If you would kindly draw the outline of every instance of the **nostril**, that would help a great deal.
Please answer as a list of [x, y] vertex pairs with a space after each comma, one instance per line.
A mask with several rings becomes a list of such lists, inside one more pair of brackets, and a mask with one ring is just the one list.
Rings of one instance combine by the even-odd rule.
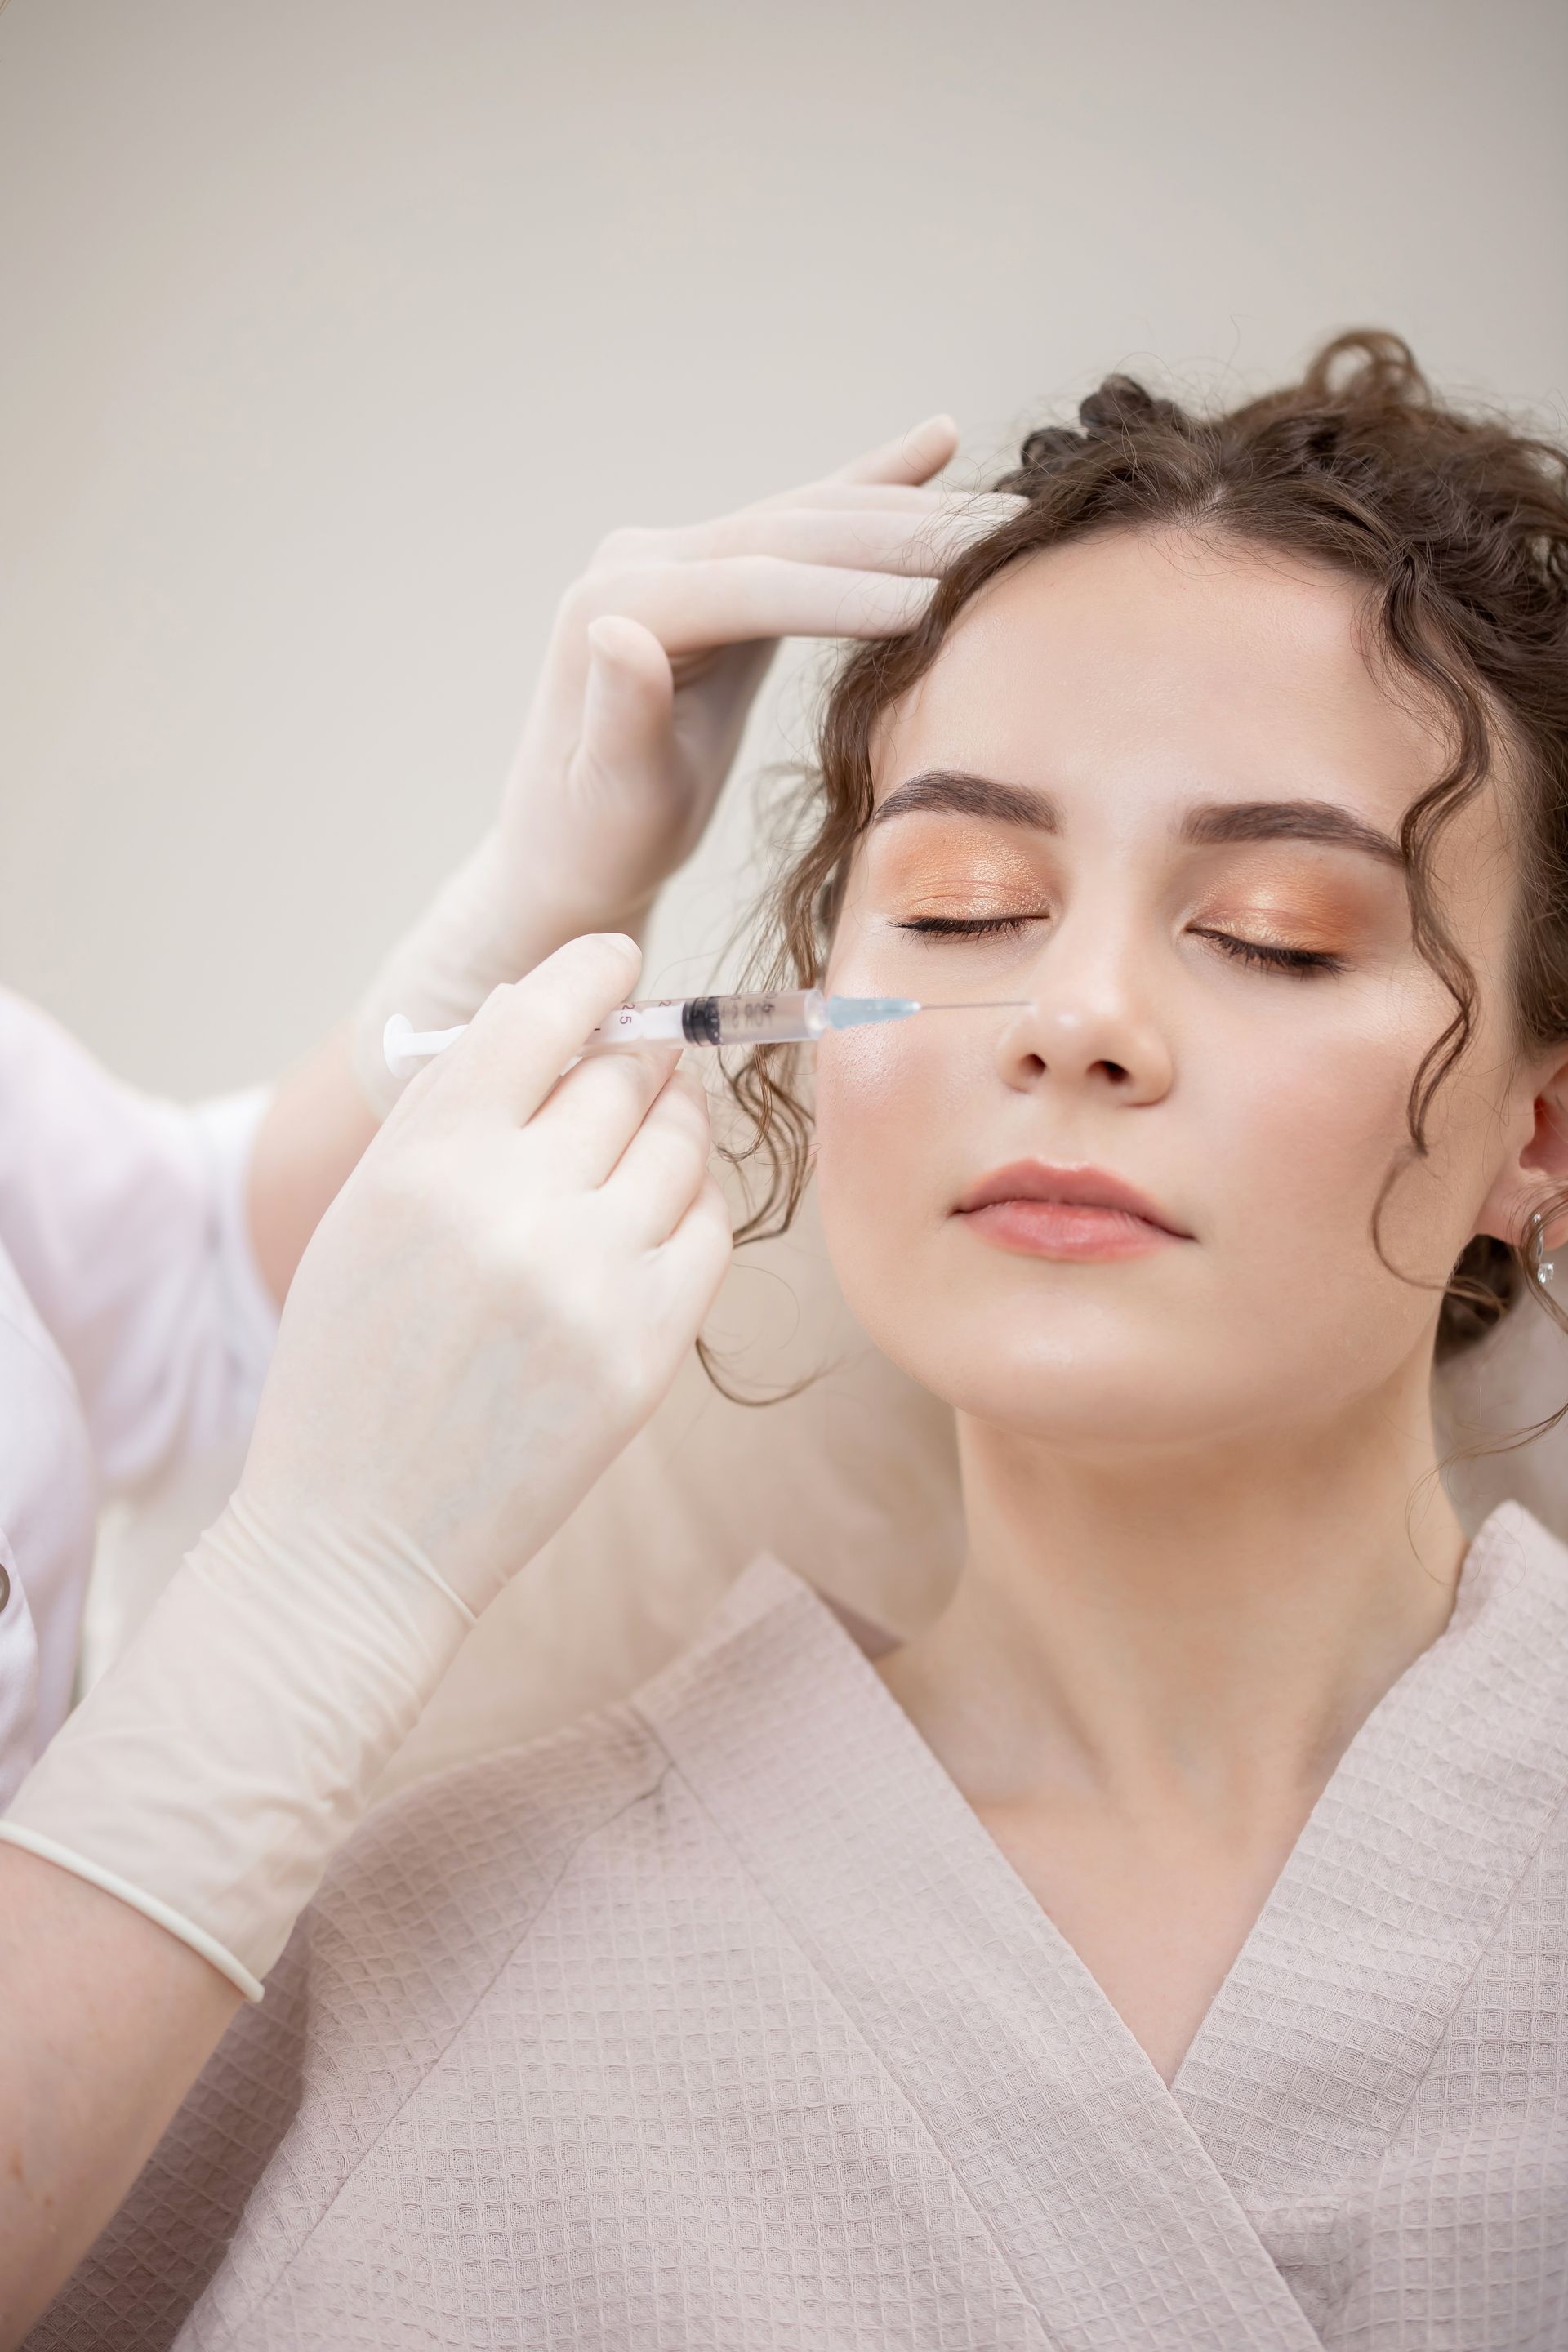
[[1131, 1074], [1125, 1066], [1108, 1060], [1101, 1059], [1092, 1066], [1095, 1073], [1105, 1075], [1114, 1085], [1129, 1081]]

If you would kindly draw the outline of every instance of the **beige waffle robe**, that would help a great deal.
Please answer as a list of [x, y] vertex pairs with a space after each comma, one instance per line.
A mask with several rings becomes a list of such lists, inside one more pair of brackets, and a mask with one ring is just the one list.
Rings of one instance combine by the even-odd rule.
[[125, 2209], [31, 2343], [81, 2351], [562, 2347], [649, 2352], [996, 2347], [1545, 2352], [1568, 2339], [1568, 1554], [1516, 1504], [1497, 1510], [1469, 1551], [1451, 1624], [1383, 1699], [1344, 1755], [1173, 2083], [1167, 2086], [879, 1681], [841, 1620], [793, 1572], [763, 1556], [742, 1577], [696, 1645], [627, 1703], [545, 1740], [423, 1782], [373, 1815], [302, 1923], [259, 2008], [240, 2015]]

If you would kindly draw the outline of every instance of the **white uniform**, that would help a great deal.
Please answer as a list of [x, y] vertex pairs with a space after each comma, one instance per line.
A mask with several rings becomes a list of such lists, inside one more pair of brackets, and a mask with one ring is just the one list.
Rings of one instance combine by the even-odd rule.
[[252, 1416], [276, 1331], [276, 1311], [250, 1255], [243, 1208], [244, 1181], [264, 1088], [189, 1109], [141, 1095], [110, 1078], [72, 1038], [36, 1008], [0, 990], [0, 1807], [66, 1714], [99, 1504], [234, 1438]]

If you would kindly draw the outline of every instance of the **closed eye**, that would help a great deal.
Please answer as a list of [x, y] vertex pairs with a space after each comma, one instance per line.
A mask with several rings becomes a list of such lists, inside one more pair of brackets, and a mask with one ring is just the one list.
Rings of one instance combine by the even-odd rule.
[[971, 939], [985, 935], [1014, 936], [1029, 923], [1046, 918], [1033, 915], [1013, 915], [1005, 917], [967, 919], [933, 916], [919, 918], [897, 924], [895, 928], [939, 938]]
[[1326, 951], [1268, 945], [1215, 929], [1193, 927], [1192, 935], [1210, 941], [1230, 958], [1255, 967], [1305, 976], [1319, 973], [1333, 973], [1344, 971], [1343, 960]]
[[[1344, 961], [1330, 952], [1271, 945], [1218, 930], [1194, 927], [1192, 936], [1207, 940], [1231, 959], [1258, 969], [1303, 977], [1343, 971]], [[937, 939], [974, 939], [984, 936], [1015, 936], [1032, 922], [1047, 919], [1043, 916], [1020, 915], [989, 918], [920, 917], [897, 924], [896, 928]]]

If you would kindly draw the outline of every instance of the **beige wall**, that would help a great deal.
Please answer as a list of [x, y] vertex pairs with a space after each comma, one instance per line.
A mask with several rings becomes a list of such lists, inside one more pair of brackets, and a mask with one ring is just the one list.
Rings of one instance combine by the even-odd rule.
[[[0, 23], [0, 975], [52, 1005], [130, 1076], [181, 1090], [265, 1073], [331, 1018], [489, 804], [559, 587], [605, 527], [695, 515], [813, 470], [936, 405], [953, 406], [983, 458], [1038, 410], [1119, 363], [1252, 380], [1289, 364], [1321, 329], [1367, 319], [1398, 324], [1443, 378], [1560, 410], [1568, 374], [1567, 13], [1557, 0], [1176, 0], [665, 5], [650, 0], [12, 0]], [[728, 908], [741, 838], [733, 823], [659, 933], [664, 972], [694, 974]]]

